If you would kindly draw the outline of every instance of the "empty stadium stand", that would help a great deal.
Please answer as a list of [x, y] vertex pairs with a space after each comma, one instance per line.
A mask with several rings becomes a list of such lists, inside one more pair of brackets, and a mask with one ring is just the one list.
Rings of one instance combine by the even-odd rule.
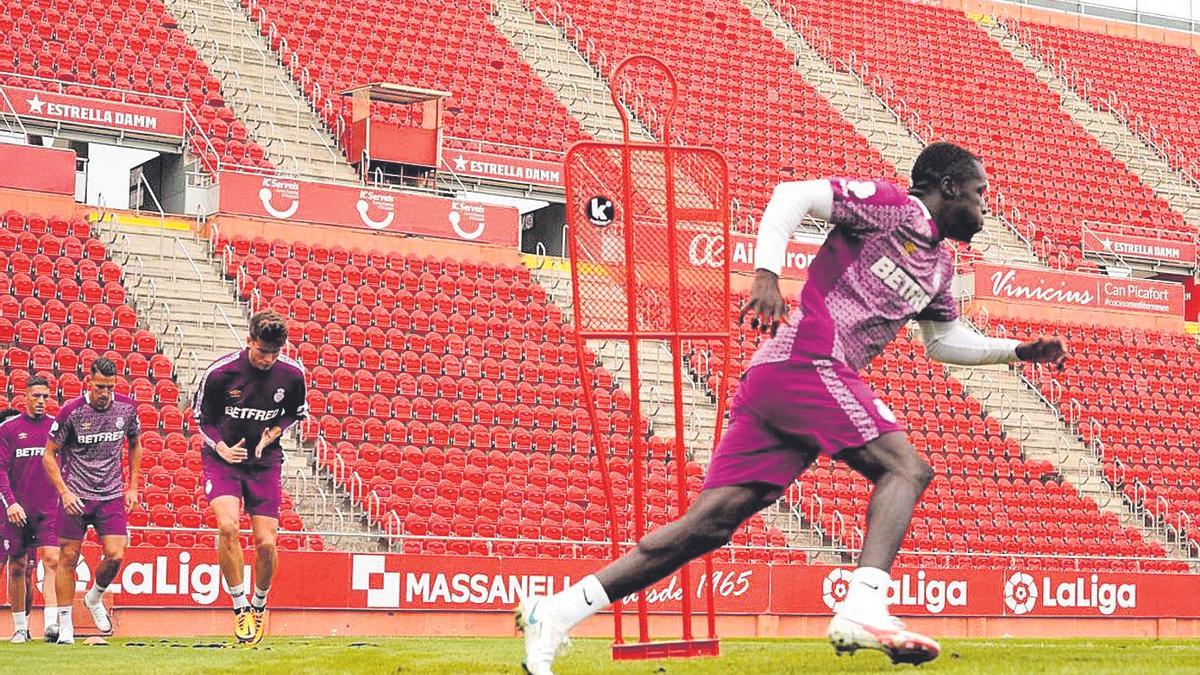
[[[323, 99], [313, 101], [327, 125], [337, 133], [349, 120], [350, 100], [336, 92], [371, 82], [391, 82], [453, 92], [447, 101], [444, 123], [447, 148], [478, 148], [475, 142], [484, 142], [483, 150], [503, 154], [525, 154], [534, 147], [534, 158], [553, 160], [572, 142], [586, 136], [572, 116], [487, 19], [491, 4], [483, 0], [385, 3], [377, 0], [351, 5], [315, 0], [296, 3], [278, 0], [242, 1], [273, 49], [281, 52], [295, 81], [319, 83]], [[373, 102], [373, 120], [408, 124], [419, 120], [408, 107]]]
[[[216, 527], [204, 494], [199, 451], [202, 437], [195, 433], [189, 398], [192, 392], [179, 392], [171, 359], [163, 353], [154, 335], [142, 327], [123, 286], [121, 266], [107, 257], [106, 245], [92, 236], [89, 222], [83, 218], [48, 217], [11, 210], [4, 213], [0, 236], [0, 345], [3, 349], [4, 371], [0, 376], [0, 407], [24, 407], [22, 392], [29, 377], [36, 374], [48, 377], [54, 397], [49, 407], [53, 415], [65, 401], [83, 394], [85, 372], [100, 355], [112, 359], [119, 368], [116, 391], [138, 400], [138, 416], [143, 428], [143, 506], [129, 513], [130, 526], [155, 528], [130, 532], [133, 545], [212, 546], [215, 534], [191, 532], [187, 528]], [[290, 534], [304, 527], [285, 493], [280, 547], [320, 549], [324, 544], [319, 537]]]
[[1037, 379], [1043, 395], [1059, 406], [1063, 415], [1075, 425], [1084, 440], [1093, 444], [1103, 461], [1103, 476], [1151, 526], [1167, 530], [1172, 538], [1187, 538], [1189, 550], [1200, 547], [1200, 464], [1200, 435], [1194, 426], [1197, 405], [1191, 388], [1197, 377], [1200, 348], [1190, 334], [1078, 324], [1000, 319], [997, 323], [1015, 337], [1052, 333], [1065, 335], [1077, 351], [1070, 370], [1063, 373], [1039, 371]]
[[[305, 440], [317, 442], [317, 460], [365, 507], [377, 526], [405, 538], [403, 551], [481, 555], [508, 554], [603, 558], [608, 555], [608, 516], [573, 344], [561, 313], [523, 267], [321, 246], [237, 237], [218, 244], [225, 252], [225, 269], [254, 309], [269, 306], [289, 317], [294, 354], [308, 368], [312, 417], [303, 430]], [[630, 475], [630, 435], [649, 431], [630, 429], [629, 397], [603, 368], [594, 367], [595, 396], [613, 457], [614, 491], [619, 504], [629, 503], [634, 477]], [[649, 522], [659, 526], [672, 518], [675, 462], [664, 439], [651, 435], [646, 479]], [[803, 560], [803, 553], [785, 549], [786, 538], [757, 515], [735, 536], [734, 545], [779, 546], [738, 553], [756, 560]], [[683, 465], [693, 497], [699, 489], [703, 468], [692, 460]]]
[[852, 65], [905, 118], [910, 127], [930, 126], [935, 137], [960, 142], [977, 151], [987, 163], [995, 195], [991, 203], [1016, 227], [1034, 240], [1039, 257], [1055, 266], [1087, 266], [1080, 251], [1080, 229], [1088, 221], [1154, 228], [1166, 239], [1184, 240], [1195, 237], [1195, 230], [1059, 108], [1059, 99], [960, 12], [900, 0], [823, 2], [815, 0], [780, 0], [775, 6], [804, 18], [805, 25], [798, 27], [830, 60]]
[[1184, 47], [1034, 23], [1016, 23], [1013, 27], [1022, 37], [1037, 40], [1068, 68], [1085, 78], [1088, 103], [1100, 109], [1114, 107], [1134, 130], [1153, 141], [1165, 155], [1174, 168], [1188, 171], [1193, 177], [1200, 176], [1200, 144], [1193, 133], [1200, 123], [1200, 96], [1194, 84], [1200, 80], [1200, 58], [1194, 50]]
[[251, 138], [246, 127], [225, 104], [220, 85], [159, 0], [35, 0], [31, 2], [8, 2], [0, 16], [0, 84], [37, 89], [60, 89], [65, 93], [177, 109], [183, 105], [190, 111], [189, 126], [204, 133], [192, 136], [190, 150], [207, 170], [214, 170], [218, 164], [249, 170], [270, 170], [262, 148]]
[[[782, 180], [828, 175], [876, 176], [897, 179], [897, 171], [792, 68], [793, 57], [740, 3], [733, 0], [705, 3], [700, 12], [695, 4], [674, 0], [662, 3], [628, 4], [614, 0], [554, 2], [543, 0], [526, 0], [525, 5], [549, 20], [563, 21], [563, 11], [588, 44], [595, 43], [597, 50], [586, 49], [599, 68], [601, 55], [610, 67], [629, 55], [641, 53], [654, 55], [672, 64], [682, 97], [673, 130], [685, 143], [714, 146], [724, 152], [730, 168], [731, 195], [742, 207], [739, 213], [754, 217], [764, 208], [774, 184]], [[647, 90], [647, 109], [662, 104], [661, 96]], [[575, 44], [582, 53], [587, 45]], [[736, 118], [738, 125], [725, 123]]]

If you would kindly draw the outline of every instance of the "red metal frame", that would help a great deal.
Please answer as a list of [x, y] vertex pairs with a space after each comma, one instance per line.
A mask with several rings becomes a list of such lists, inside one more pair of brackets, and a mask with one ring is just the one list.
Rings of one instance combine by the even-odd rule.
[[[690, 326], [686, 331], [680, 324], [682, 295], [696, 291], [682, 285], [679, 264], [681, 248], [678, 238], [687, 234], [677, 228], [681, 218], [719, 228], [726, 250], [730, 250], [728, 168], [717, 150], [670, 145], [670, 124], [677, 102], [678, 86], [668, 66], [652, 56], [634, 55], [617, 64], [610, 78], [613, 102], [623, 121], [623, 141], [619, 143], [588, 141], [577, 143], [568, 150], [564, 163], [568, 210], [582, 204], [579, 181], [573, 178], [573, 165], [583, 167], [587, 159], [620, 150], [620, 207], [623, 220], [625, 327], [616, 330], [592, 328], [580, 292], [580, 269], [594, 262], [579, 241], [580, 226], [569, 226], [575, 343], [585, 403], [589, 412], [603, 486], [607, 496], [612, 558], [621, 556], [622, 529], [613, 496], [608, 441], [601, 429], [593, 392], [591, 365], [585, 359], [586, 339], [623, 340], [629, 343], [629, 370], [633, 497], [633, 534], [639, 540], [646, 534], [645, 474], [646, 440], [640, 433], [642, 423], [638, 345], [641, 340], [664, 340], [670, 343], [673, 359], [673, 374], [676, 475], [675, 496], [679, 514], [686, 512], [688, 505], [684, 428], [682, 351], [685, 338], [722, 342], [726, 355], [732, 352], [730, 313], [731, 301], [729, 255], [719, 271], [724, 279], [711, 302], [720, 302], [721, 311], [713, 313], [712, 325]], [[662, 186], [665, 190], [666, 276], [670, 310], [666, 330], [645, 330], [638, 321], [641, 299], [637, 258], [646, 254], [636, 243], [634, 159], [640, 155], [662, 157]], [[613, 658], [617, 660], [718, 655], [720, 646], [716, 636], [711, 556], [705, 556], [707, 639], [693, 637], [691, 592], [683, 592], [681, 642], [650, 642], [645, 594], [637, 594], [638, 642], [624, 643], [621, 599], [613, 603], [614, 627]], [[660, 118], [663, 143], [644, 143], [631, 140], [628, 116], [616, 93], [622, 73], [633, 62], [643, 62], [660, 70], [670, 93]], [[687, 157], [702, 159], [716, 169], [708, 185], [715, 179], [715, 208], [687, 208], [676, 205], [676, 162]], [[717, 392], [718, 407], [713, 449], [722, 432], [727, 384], [722, 377]], [[688, 565], [679, 570], [682, 589], [693, 589]]]

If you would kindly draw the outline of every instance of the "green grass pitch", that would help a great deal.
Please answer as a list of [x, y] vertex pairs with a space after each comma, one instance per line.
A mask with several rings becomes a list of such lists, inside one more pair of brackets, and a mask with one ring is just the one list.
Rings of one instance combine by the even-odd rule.
[[[76, 645], [67, 647], [37, 643], [22, 645], [0, 644], [0, 671], [7, 674], [85, 672], [89, 675], [152, 673], [348, 673], [520, 674], [521, 644], [519, 639], [423, 638], [269, 638], [257, 648], [234, 647], [227, 640], [198, 638], [156, 639], [116, 638], [107, 646]], [[1200, 641], [1105, 640], [946, 640], [941, 658], [918, 668], [891, 665], [883, 655], [872, 651], [838, 658], [823, 640], [724, 640], [720, 659], [612, 663], [607, 640], [577, 640], [555, 665], [558, 674], [617, 673], [636, 675], [723, 673], [753, 674], [874, 673], [1074, 673], [1092, 675], [1104, 673], [1200, 673]]]

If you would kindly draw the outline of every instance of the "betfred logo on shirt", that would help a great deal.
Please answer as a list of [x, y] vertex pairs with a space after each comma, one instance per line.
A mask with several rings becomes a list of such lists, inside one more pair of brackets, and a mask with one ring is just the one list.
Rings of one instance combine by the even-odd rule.
[[276, 409], [266, 410], [254, 408], [230, 406], [225, 407], [225, 415], [231, 419], [242, 420], [267, 421], [273, 420], [281, 414], [281, 409]]
[[919, 312], [925, 308], [931, 301], [931, 297], [918, 282], [892, 260], [886, 256], [881, 256], [870, 268], [871, 272], [889, 288], [897, 292], [900, 296], [914, 311]]
[[15, 458], [26, 458], [40, 456], [44, 456], [45, 446], [32, 446], [34, 447], [19, 448], [15, 450], [14, 454]]
[[77, 436], [77, 442], [81, 445], [90, 445], [94, 444], [115, 442], [121, 440], [125, 433], [119, 429], [115, 431], [101, 432]]

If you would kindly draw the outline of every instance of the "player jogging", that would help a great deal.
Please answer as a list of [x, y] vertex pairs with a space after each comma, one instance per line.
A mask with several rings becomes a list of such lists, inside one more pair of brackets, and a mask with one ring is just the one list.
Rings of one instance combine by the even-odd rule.
[[27, 563], [39, 559], [43, 562], [45, 573], [43, 588], [45, 603], [43, 615], [43, 635], [47, 642], [57, 641], [58, 633], [55, 585], [59, 556], [58, 541], [55, 524], [58, 507], [57, 495], [44, 470], [43, 458], [53, 419], [45, 414], [51, 390], [45, 377], [34, 376], [27, 381], [25, 391], [25, 413], [12, 410], [13, 415], [0, 424], [0, 503], [6, 511], [6, 523], [3, 537], [9, 570], [8, 586], [14, 626], [13, 643], [29, 642], [31, 638], [28, 622], [28, 609], [31, 603], [32, 581], [36, 571]]
[[[46, 472], [60, 499], [56, 525], [60, 548], [60, 563], [57, 576], [57, 597], [60, 604], [58, 644], [74, 644], [72, 609], [81, 544], [90, 525], [95, 529], [101, 540], [104, 555], [96, 572], [94, 586], [85, 594], [84, 603], [101, 633], [111, 633], [112, 627], [101, 597], [121, 568], [127, 541], [127, 511], [137, 503], [141, 460], [140, 427], [135, 400], [115, 392], [117, 369], [112, 360], [97, 357], [90, 368], [84, 395], [67, 403], [60, 411], [51, 427], [43, 461]], [[125, 487], [122, 475], [121, 454], [123, 440], [129, 443], [130, 484]], [[62, 455], [61, 471], [58, 459]]]
[[[251, 316], [246, 348], [219, 358], [204, 372], [195, 399], [195, 415], [205, 442], [203, 458], [206, 494], [218, 524], [220, 568], [231, 594], [235, 616], [235, 636], [240, 643], [257, 644], [264, 637], [266, 599], [277, 566], [276, 537], [282, 493], [281, 478], [283, 452], [278, 440], [287, 428], [307, 416], [305, 373], [300, 362], [279, 354], [289, 338], [285, 319], [276, 312], [264, 311]], [[239, 534], [240, 500], [244, 500], [251, 522], [256, 553], [253, 599], [247, 601]]]
[[[937, 361], [965, 365], [999, 364], [1023, 360], [1064, 366], [1066, 355], [1063, 341], [1048, 337], [1029, 342], [983, 337], [960, 324], [951, 291], [953, 260], [942, 239], [969, 242], [983, 227], [987, 181], [982, 163], [970, 152], [947, 142], [925, 148], [914, 164], [910, 194], [887, 182], [836, 179], [783, 183], [777, 187], [762, 217], [756, 245], [756, 277], [742, 317], [751, 314], [751, 326], [773, 334], [754, 354], [731, 407], [729, 426], [712, 458], [701, 494], [683, 517], [645, 536], [631, 552], [554, 596], [526, 598], [517, 609], [517, 620], [525, 635], [525, 668], [535, 675], [546, 675], [569, 630], [610, 603], [646, 588], [693, 559], [726, 544], [743, 521], [778, 498], [820, 453], [841, 460], [874, 483], [862, 552], [845, 600], [829, 625], [828, 637], [839, 652], [865, 648], [883, 650], [894, 662], [923, 663], [939, 655], [936, 641], [907, 629], [890, 615], [887, 604], [891, 566], [907, 530], [914, 506], [934, 473], [909, 443], [892, 413], [857, 375], [912, 318], [919, 320], [927, 354]], [[790, 316], [777, 284], [789, 237], [807, 214], [828, 220], [834, 226], [812, 263], [808, 279]]]

